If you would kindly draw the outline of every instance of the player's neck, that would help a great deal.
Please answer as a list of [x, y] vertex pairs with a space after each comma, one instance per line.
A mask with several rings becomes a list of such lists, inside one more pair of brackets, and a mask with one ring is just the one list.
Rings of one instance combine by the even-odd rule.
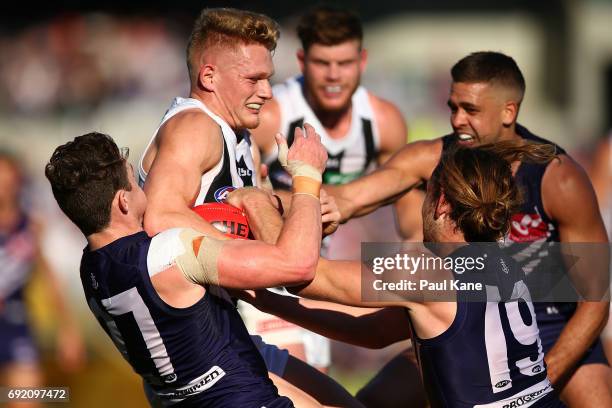
[[330, 137], [335, 138], [342, 138], [348, 133], [351, 125], [352, 115], [352, 107], [350, 106], [341, 111], [313, 111]]
[[211, 112], [223, 120], [231, 128], [235, 131], [240, 130], [236, 127], [231, 115], [231, 114], [220, 99], [216, 97], [215, 93], [209, 92], [200, 92], [192, 90], [190, 94], [190, 98], [196, 99], [203, 103]]
[[498, 140], [500, 141], [511, 140], [515, 140], [522, 139], [520, 135], [517, 133], [516, 129], [516, 125], [515, 123], [510, 126], [506, 128], [503, 128], [499, 138]]
[[121, 238], [143, 231], [142, 225], [139, 226], [134, 223], [129, 223], [113, 224], [112, 222], [110, 226], [97, 233], [91, 234], [86, 237], [89, 245], [89, 249], [93, 251], [103, 247]]
[[[499, 141], [518, 141], [521, 145], [525, 143], [523, 138], [516, 132], [516, 126], [515, 124], [505, 129], [500, 136]], [[521, 163], [520, 161], [514, 161], [511, 165], [512, 174], [515, 175], [519, 168]]]
[[340, 138], [345, 136], [350, 129], [352, 116], [352, 103], [350, 103], [345, 107], [340, 110], [331, 111], [319, 108], [307, 95], [306, 98], [313, 112], [330, 137], [335, 138]]

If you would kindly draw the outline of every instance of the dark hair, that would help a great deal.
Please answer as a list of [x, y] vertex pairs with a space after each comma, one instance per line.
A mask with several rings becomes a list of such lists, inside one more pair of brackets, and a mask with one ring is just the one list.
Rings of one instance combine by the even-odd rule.
[[524, 161], [542, 163], [547, 163], [555, 157], [555, 145], [529, 143], [523, 144], [513, 141], [503, 141], [472, 148], [458, 146], [445, 150], [430, 180], [433, 198], [436, 202], [442, 193], [451, 208], [450, 217], [461, 231], [468, 242], [485, 242], [496, 241], [504, 236], [509, 230], [511, 216], [519, 209], [522, 199], [520, 190], [512, 174], [511, 163], [515, 161]]
[[303, 50], [307, 52], [308, 48], [315, 43], [325, 45], [337, 45], [349, 40], [357, 40], [361, 43], [363, 36], [363, 31], [361, 23], [356, 14], [349, 10], [328, 6], [319, 6], [312, 9], [300, 18], [297, 28], [297, 34], [301, 41]]
[[463, 58], [454, 65], [451, 69], [451, 75], [454, 82], [476, 83], [481, 82], [496, 83], [519, 91], [520, 98], [518, 102], [520, 103], [523, 97], [526, 87], [524, 78], [519, 68], [514, 59], [502, 53], [490, 51], [483, 51], [473, 53]]
[[278, 24], [272, 19], [262, 14], [231, 8], [204, 8], [196, 20], [189, 38], [187, 49], [187, 63], [190, 77], [193, 82], [197, 74], [197, 67], [199, 63], [200, 50], [217, 45], [234, 46], [238, 43], [249, 44], [261, 44], [271, 51], [275, 50], [280, 33]]
[[54, 196], [59, 206], [66, 215], [86, 236], [100, 231], [109, 225], [112, 202], [118, 190], [132, 190], [125, 165], [126, 159], [111, 137], [103, 133], [92, 132], [75, 138], [74, 140], [56, 148], [49, 162], [45, 168], [45, 174], [51, 184]]

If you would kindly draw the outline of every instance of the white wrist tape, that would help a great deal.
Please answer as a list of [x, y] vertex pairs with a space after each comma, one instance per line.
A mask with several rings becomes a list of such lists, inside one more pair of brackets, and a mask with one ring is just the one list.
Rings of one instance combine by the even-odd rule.
[[293, 184], [292, 189], [295, 194], [306, 194], [314, 196], [318, 199], [321, 183], [322, 185], [322, 176], [320, 171], [314, 167], [298, 160], [288, 160], [288, 147], [286, 143], [279, 144], [278, 159], [283, 168], [293, 177]]
[[180, 232], [179, 237], [184, 249], [184, 253], [176, 258], [176, 263], [186, 279], [196, 284], [204, 285], [208, 284], [219, 285], [219, 281], [217, 265], [218, 256], [225, 242], [204, 236], [201, 233], [189, 228], [185, 228]]

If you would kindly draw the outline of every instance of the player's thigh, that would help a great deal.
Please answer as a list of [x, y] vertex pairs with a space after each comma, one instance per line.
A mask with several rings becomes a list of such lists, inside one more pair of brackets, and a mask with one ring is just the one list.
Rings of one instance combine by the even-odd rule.
[[[30, 388], [41, 387], [43, 384], [43, 378], [42, 373], [38, 364], [33, 362], [32, 363], [15, 362], [6, 364], [2, 367], [0, 377], [2, 379], [3, 385], [9, 388]], [[20, 402], [13, 404], [9, 403], [5, 406], [8, 408], [37, 408], [43, 406], [37, 402]]]
[[610, 367], [603, 364], [588, 364], [580, 366], [572, 376], [563, 390], [561, 394], [561, 399], [567, 404], [569, 408], [596, 407], [612, 407], [612, 397], [609, 383]]
[[356, 398], [368, 408], [393, 408], [410, 406], [411, 407], [424, 407], [428, 406], [426, 395], [422, 382], [419, 370], [410, 354], [413, 350], [409, 349], [397, 355], [391, 360], [357, 393]]

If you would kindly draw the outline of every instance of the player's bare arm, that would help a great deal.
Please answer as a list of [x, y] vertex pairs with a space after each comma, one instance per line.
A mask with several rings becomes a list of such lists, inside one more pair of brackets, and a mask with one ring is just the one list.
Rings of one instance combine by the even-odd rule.
[[281, 231], [283, 223], [278, 207], [278, 202], [271, 193], [265, 190], [254, 187], [245, 187], [232, 191], [228, 196], [227, 203], [243, 210], [249, 221], [249, 227], [256, 239], [271, 244], [275, 244]]
[[[543, 205], [549, 216], [558, 222], [561, 242], [607, 242], [606, 232], [598, 208], [595, 194], [586, 174], [580, 166], [567, 156], [561, 154], [560, 159], [550, 163], [544, 175], [542, 186]], [[563, 330], [559, 338], [546, 357], [550, 379], [555, 385], [562, 384], [571, 374], [575, 366], [591, 344], [596, 340], [607, 321], [609, 302], [580, 302], [576, 311]], [[609, 260], [591, 259], [584, 262], [602, 262], [606, 266]]]
[[276, 244], [272, 245], [259, 241], [219, 241], [201, 235], [193, 230], [182, 230], [178, 238], [185, 250], [183, 255], [177, 258], [177, 263], [186, 279], [197, 284], [213, 284], [231, 288], [262, 288], [283, 285], [294, 285], [306, 282], [312, 279], [318, 258], [321, 239], [321, 220], [320, 205], [318, 196], [321, 183], [321, 174], [324, 170], [327, 154], [313, 128], [305, 124], [305, 132], [297, 131], [295, 141], [289, 151], [283, 138], [278, 137], [277, 142], [280, 146], [282, 161], [294, 179], [292, 205]]
[[[339, 261], [320, 258], [317, 266], [315, 278], [307, 285], [289, 288], [289, 292], [312, 299], [333, 302], [356, 307], [376, 308], [392, 306], [409, 307], [422, 303], [425, 298], [422, 291], [417, 289], [394, 297], [389, 293], [387, 297], [381, 301], [364, 300], [362, 296], [362, 284], [371, 287], [378, 276], [371, 272], [362, 274], [362, 263], [358, 261]], [[426, 271], [418, 270], [412, 275], [415, 280], [426, 277], [430, 281], [440, 281], [452, 278], [452, 272], [446, 269], [437, 270], [431, 269]], [[399, 277], [405, 272], [400, 270], [386, 270], [385, 276], [392, 280], [394, 276]], [[411, 248], [410, 252], [414, 251], [420, 255], [430, 252], [423, 248], [419, 249]]]
[[167, 122], [160, 130], [156, 139], [157, 153], [150, 167], [144, 189], [148, 199], [148, 205], [144, 220], [144, 228], [150, 236], [172, 227], [190, 227], [221, 239], [224, 235], [190, 210], [200, 189], [201, 175], [215, 166], [221, 158], [223, 145], [221, 131], [218, 125], [209, 117], [202, 112], [186, 111]]
[[[382, 348], [399, 341], [410, 338], [410, 332], [405, 308], [390, 307], [379, 309], [373, 309], [347, 306], [334, 303], [303, 298], [291, 297], [279, 295], [266, 290], [259, 290], [252, 292], [242, 291], [238, 293], [238, 297], [254, 305], [263, 312], [275, 314], [283, 319], [329, 338], [358, 346], [375, 349]], [[386, 327], [382, 332], [380, 327]]]
[[334, 195], [344, 221], [354, 217], [366, 215], [381, 206], [395, 201], [408, 191], [429, 178], [439, 160], [442, 149], [442, 143], [440, 139], [429, 141], [420, 141], [407, 144], [397, 152], [382, 166], [370, 174], [344, 185], [328, 188], [328, 193]]
[[[378, 158], [378, 164], [382, 165], [396, 152], [406, 145], [408, 133], [405, 119], [399, 110], [394, 104], [370, 94], [370, 100], [374, 109], [377, 120], [380, 137], [380, 150]], [[415, 188], [409, 191], [399, 198], [394, 204], [396, 223], [399, 234], [406, 241], [422, 241], [422, 225], [421, 208], [424, 198], [424, 192]]]

